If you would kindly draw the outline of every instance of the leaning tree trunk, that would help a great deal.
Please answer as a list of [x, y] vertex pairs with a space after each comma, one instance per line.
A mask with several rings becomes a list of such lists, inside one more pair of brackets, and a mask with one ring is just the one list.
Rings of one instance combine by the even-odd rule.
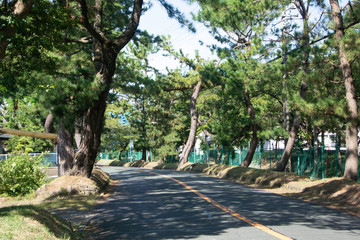
[[[310, 41], [308, 19], [309, 15], [308, 14], [308, 9], [302, 0], [298, 0], [296, 3], [298, 9], [301, 14], [303, 21], [304, 26], [302, 36], [302, 42], [303, 56], [302, 63], [303, 71], [306, 76], [309, 71], [309, 56], [310, 52], [309, 49], [310, 45]], [[281, 159], [277, 164], [276, 171], [284, 171], [289, 161], [291, 154], [293, 148], [295, 143], [300, 126], [300, 114], [297, 110], [294, 114], [293, 124], [290, 131], [288, 140]], [[300, 95], [301, 99], [305, 100], [306, 94], [308, 88], [308, 84], [306, 80], [302, 80], [300, 88]]]
[[79, 0], [81, 13], [80, 22], [83, 26], [93, 38], [93, 59], [97, 72], [94, 78], [102, 88], [99, 92], [97, 101], [89, 103], [90, 106], [84, 115], [83, 121], [82, 137], [79, 149], [75, 156], [75, 164], [72, 171], [72, 175], [80, 175], [90, 177], [97, 155], [97, 151], [100, 145], [102, 131], [107, 98], [113, 79], [115, 71], [116, 61], [119, 52], [124, 48], [134, 35], [137, 29], [141, 16], [143, 0], [134, 0], [134, 5], [131, 17], [126, 28], [120, 36], [116, 39], [109, 37], [102, 31], [103, 3], [101, 0], [94, 0], [93, 5], [94, 14], [91, 16], [95, 19], [91, 24], [89, 18], [88, 5], [88, 1], [84, 0]]
[[202, 81], [200, 80], [194, 88], [193, 93], [191, 97], [190, 104], [190, 111], [191, 121], [190, 130], [187, 142], [180, 157], [179, 163], [179, 167], [180, 166], [186, 163], [190, 154], [192, 148], [195, 142], [197, 128], [198, 116], [196, 109], [196, 102], [199, 95], [200, 89], [201, 89]]
[[344, 44], [343, 39], [345, 35], [342, 15], [340, 9], [338, 0], [330, 0], [331, 7], [333, 19], [335, 26], [335, 34], [338, 46], [340, 65], [342, 72], [344, 80], [346, 92], [346, 98], [348, 110], [346, 133], [346, 158], [344, 176], [345, 178], [352, 179], [356, 181], [358, 177], [358, 141], [357, 130], [358, 122], [357, 120], [358, 116], [357, 101], [355, 93], [354, 79], [352, 73], [352, 69], [347, 57]]
[[[45, 121], [44, 127], [45, 131], [45, 132], [50, 133], [55, 133], [54, 122], [55, 124], [55, 118], [53, 114], [51, 113], [49, 113]], [[56, 146], [57, 142], [56, 140], [52, 140], [53, 148], [53, 152], [55, 152], [57, 151]]]
[[88, 108], [87, 112], [85, 113], [83, 126], [82, 133], [82, 139], [78, 150], [75, 156], [75, 163], [74, 167], [72, 171], [72, 175], [80, 175], [90, 177], [94, 165], [96, 160], [98, 148], [99, 148], [101, 139], [101, 135], [103, 127], [104, 115], [106, 108], [106, 102], [115, 68], [116, 54], [111, 60], [109, 59], [106, 65], [102, 66], [107, 69], [101, 69], [106, 73], [98, 73], [99, 77], [105, 88], [99, 95], [99, 99], [94, 102], [92, 106]]
[[[145, 123], [143, 123], [141, 127], [142, 132], [142, 136], [144, 139], [142, 149], [142, 156], [141, 160], [145, 161], [147, 160], [146, 156], [147, 150], [146, 143], [147, 133]], [[143, 113], [145, 116], [145, 108], [143, 103]], [[143, 119], [146, 119], [144, 116]], [[144, 104], [144, 101], [143, 102]]]
[[241, 166], [248, 167], [251, 163], [253, 159], [254, 153], [255, 155], [256, 148], [258, 144], [258, 139], [259, 141], [257, 134], [258, 129], [258, 125], [256, 122], [255, 111], [251, 102], [249, 94], [246, 88], [244, 98], [245, 104], [248, 110], [249, 115], [252, 122], [252, 138], [250, 143], [250, 147], [248, 152], [244, 160], [241, 164]]

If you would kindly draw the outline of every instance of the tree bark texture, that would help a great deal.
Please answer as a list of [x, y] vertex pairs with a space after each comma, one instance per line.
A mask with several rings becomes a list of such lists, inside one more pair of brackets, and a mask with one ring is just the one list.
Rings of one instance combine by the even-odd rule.
[[100, 92], [98, 100], [94, 102], [92, 106], [88, 108], [88, 109], [84, 117], [84, 125], [82, 131], [82, 139], [79, 147], [77, 152], [75, 156], [75, 163], [74, 167], [72, 171], [72, 175], [80, 175], [90, 177], [97, 156], [97, 152], [100, 145], [102, 129], [103, 129], [104, 114], [106, 109], [106, 102], [114, 73], [115, 69], [115, 63], [117, 54], [113, 53], [113, 54], [106, 53], [112, 56], [103, 63], [102, 67], [101, 72], [98, 72], [98, 76], [101, 82], [105, 89]]
[[259, 141], [257, 134], [258, 129], [258, 125], [256, 122], [255, 111], [251, 102], [250, 96], [249, 93], [247, 89], [245, 89], [244, 99], [245, 103], [246, 106], [252, 122], [252, 138], [250, 142], [250, 145], [249, 150], [244, 160], [241, 164], [241, 166], [248, 167], [251, 163], [253, 159], [254, 153], [255, 155], [256, 148], [258, 144], [258, 139]]
[[93, 24], [90, 23], [88, 13], [88, 4], [86, 0], [79, 0], [81, 11], [81, 15], [80, 22], [93, 37], [93, 49], [94, 55], [93, 60], [97, 70], [96, 80], [100, 82], [102, 89], [99, 93], [97, 100], [91, 103], [85, 114], [83, 119], [82, 140], [78, 150], [75, 156], [74, 166], [72, 170], [72, 175], [80, 175], [90, 177], [97, 156], [97, 152], [100, 144], [107, 98], [112, 83], [115, 70], [117, 56], [121, 49], [124, 48], [134, 35], [138, 26], [142, 9], [143, 0], [135, 0], [131, 18], [126, 28], [121, 36], [114, 40], [107, 37], [101, 28], [102, 14], [102, 2], [99, 0], [95, 0], [94, 6], [95, 12], [94, 20]]
[[[304, 26], [302, 36], [302, 51], [303, 49], [302, 63], [303, 71], [306, 75], [309, 71], [310, 38], [309, 33], [310, 29], [308, 23], [308, 8], [302, 0], [294, 1], [298, 10], [302, 17]], [[300, 126], [301, 121], [300, 114], [297, 110], [294, 114], [293, 124], [292, 125], [284, 152], [281, 159], [277, 164], [276, 171], [284, 171], [288, 163], [291, 156], [291, 153], [295, 143]], [[301, 99], [305, 100], [306, 95], [308, 87], [307, 81], [304, 78], [301, 82], [300, 91], [300, 95]]]
[[330, 0], [330, 4], [332, 13], [333, 20], [335, 25], [335, 36], [337, 41], [339, 54], [340, 66], [343, 76], [345, 86], [348, 111], [346, 131], [346, 159], [345, 166], [344, 177], [348, 179], [352, 179], [356, 181], [358, 176], [358, 141], [357, 130], [358, 124], [357, 120], [358, 116], [358, 112], [356, 96], [355, 92], [354, 79], [352, 73], [352, 69], [347, 57], [345, 47], [343, 43], [343, 39], [345, 35], [343, 20], [338, 0]]
[[179, 162], [179, 166], [185, 164], [188, 160], [189, 155], [193, 146], [195, 142], [197, 127], [198, 119], [198, 115], [196, 109], [196, 102], [199, 95], [200, 89], [201, 89], [202, 81], [200, 80], [196, 85], [194, 88], [193, 93], [191, 97], [190, 104], [190, 113], [191, 119], [190, 130], [189, 134], [188, 139], [182, 153], [181, 154]]
[[72, 168], [73, 168], [75, 151], [74, 150], [73, 139], [73, 135], [67, 128], [66, 129], [62, 123], [60, 123], [58, 132], [57, 149], [60, 167], [60, 174], [61, 176], [69, 174]]
[[[54, 122], [55, 124], [55, 118], [53, 114], [51, 113], [49, 113], [45, 121], [44, 128], [46, 133], [55, 133]], [[56, 144], [56, 140], [54, 139], [52, 140], [53, 148], [53, 152], [56, 152], [57, 150]]]
[[141, 160], [146, 161], [147, 161], [146, 155], [147, 151], [146, 147], [143, 147], [142, 150], [142, 156]]

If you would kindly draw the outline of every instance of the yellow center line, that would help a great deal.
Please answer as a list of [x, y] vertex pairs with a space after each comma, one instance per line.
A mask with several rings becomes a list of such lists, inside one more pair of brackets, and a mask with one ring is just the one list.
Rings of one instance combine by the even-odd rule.
[[149, 171], [151, 173], [156, 174], [161, 176], [172, 180], [178, 183], [208, 202], [219, 208], [219, 209], [230, 214], [236, 218], [241, 220], [265, 232], [279, 239], [284, 240], [288, 240], [293, 239], [273, 230], [257, 222], [247, 218], [246, 217], [241, 215], [233, 210], [206, 196], [190, 186], [179, 180], [166, 175], [160, 174], [155, 172]]

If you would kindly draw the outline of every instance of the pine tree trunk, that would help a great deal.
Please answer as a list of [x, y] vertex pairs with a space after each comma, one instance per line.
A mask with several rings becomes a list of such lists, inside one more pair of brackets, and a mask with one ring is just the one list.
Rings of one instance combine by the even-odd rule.
[[99, 73], [101, 80], [106, 87], [99, 95], [99, 99], [92, 105], [94, 106], [89, 107], [84, 117], [84, 125], [82, 131], [82, 140], [80, 144], [79, 148], [75, 156], [75, 164], [72, 173], [74, 175], [80, 175], [90, 177], [97, 155], [97, 151], [100, 145], [102, 129], [103, 129], [104, 114], [106, 109], [106, 102], [113, 76], [115, 67], [115, 57], [110, 63], [112, 63], [107, 69], [109, 74], [103, 74]]
[[147, 151], [145, 147], [143, 147], [142, 150], [142, 156], [141, 160], [146, 161], [147, 159], [146, 160], [146, 155]]
[[59, 124], [58, 136], [57, 145], [57, 151], [59, 160], [60, 168], [60, 174], [61, 176], [70, 174], [72, 168], [73, 168], [75, 152], [74, 150], [73, 139], [73, 134], [66, 128], [65, 127], [63, 122]]
[[[50, 133], [55, 133], [54, 122], [55, 124], [55, 118], [53, 114], [51, 113], [49, 113], [45, 121], [44, 127], [45, 131], [45, 132]], [[53, 152], [56, 152], [57, 150], [56, 144], [57, 146], [56, 140], [52, 140], [53, 148]]]
[[103, 90], [99, 92], [98, 98], [87, 110], [83, 118], [83, 125], [81, 142], [75, 157], [75, 164], [71, 174], [74, 175], [80, 175], [90, 177], [97, 155], [97, 151], [100, 145], [104, 119], [104, 115], [106, 108], [106, 102], [115, 71], [117, 52], [112, 50], [111, 46], [105, 46], [97, 41], [94, 41], [94, 52], [96, 53], [94, 56], [96, 66], [98, 70], [97, 77], [103, 88]]
[[113, 79], [115, 71], [116, 61], [118, 54], [127, 44], [131, 40], [135, 33], [139, 23], [142, 10], [143, 0], [135, 0], [131, 17], [127, 26], [122, 35], [118, 38], [114, 40], [108, 38], [102, 30], [103, 4], [102, 0], [95, 0], [93, 6], [94, 14], [93, 24], [89, 20], [87, 1], [80, 0], [81, 14], [80, 21], [85, 29], [93, 36], [93, 59], [97, 72], [95, 79], [103, 89], [99, 92], [98, 99], [90, 104], [83, 118], [82, 140], [79, 149], [75, 156], [75, 161], [72, 173], [74, 175], [80, 175], [90, 177], [97, 155], [97, 151], [100, 145], [102, 131], [107, 98]]
[[246, 88], [245, 90], [244, 99], [246, 107], [247, 107], [250, 118], [252, 122], [252, 138], [250, 143], [250, 147], [248, 152], [244, 160], [241, 164], [241, 166], [248, 167], [251, 163], [257, 147], [258, 143], [258, 135], [257, 137], [258, 126], [256, 122], [255, 111], [251, 102], [249, 94]]
[[348, 110], [346, 133], [346, 159], [345, 166], [344, 177], [348, 179], [352, 179], [356, 181], [358, 176], [358, 143], [357, 128], [358, 124], [357, 120], [358, 116], [357, 102], [355, 93], [354, 78], [353, 78], [351, 66], [347, 58], [345, 48], [343, 42], [342, 42], [345, 35], [342, 16], [338, 0], [330, 0], [331, 7], [333, 19], [335, 26], [335, 34], [338, 46], [340, 65], [342, 72], [344, 80], [346, 92], [346, 98]]
[[291, 154], [296, 138], [297, 134], [300, 124], [300, 119], [297, 113], [295, 113], [294, 119], [292, 127], [290, 131], [290, 134], [285, 148], [282, 157], [277, 166], [276, 171], [284, 171], [288, 162], [290, 158]]
[[217, 164], [221, 164], [221, 162], [223, 153], [222, 150], [219, 154], [218, 152], [217, 160]]
[[201, 87], [202, 83], [201, 79], [194, 88], [192, 96], [190, 102], [190, 109], [191, 121], [190, 130], [187, 142], [180, 157], [179, 163], [179, 167], [187, 162], [188, 162], [188, 158], [190, 154], [192, 148], [195, 142], [196, 134], [197, 129], [198, 117], [196, 109], [196, 103]]
[[[298, 0], [295, 4], [296, 4], [298, 9], [302, 16], [304, 27], [302, 35], [302, 50], [303, 48], [302, 64], [303, 70], [306, 75], [309, 71], [309, 56], [310, 52], [309, 50], [310, 38], [309, 34], [308, 15], [308, 10], [302, 0]], [[294, 146], [297, 136], [298, 131], [300, 127], [300, 119], [299, 112], [295, 112], [294, 115], [293, 125], [292, 125], [284, 152], [281, 159], [277, 164], [276, 171], [284, 171], [290, 159], [292, 150]], [[306, 95], [308, 87], [308, 84], [306, 80], [302, 80], [300, 88], [300, 97], [305, 100]]]
[[342, 161], [340, 147], [341, 149], [341, 134], [337, 134], [337, 146], [336, 144], [337, 152], [337, 166], [339, 167], [339, 171], [342, 172], [343, 170], [343, 165]]

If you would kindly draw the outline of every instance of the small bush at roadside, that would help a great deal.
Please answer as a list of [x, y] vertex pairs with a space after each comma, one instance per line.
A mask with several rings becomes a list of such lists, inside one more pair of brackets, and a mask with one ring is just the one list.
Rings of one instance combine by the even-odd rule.
[[108, 165], [111, 166], [124, 166], [125, 163], [127, 163], [119, 160], [115, 160], [113, 161]]
[[178, 164], [176, 163], [160, 163], [160, 164], [154, 167], [154, 169], [172, 170], [176, 170], [178, 166]]
[[38, 156], [36, 157], [25, 154], [23, 155], [11, 155], [7, 160], [3, 160], [0, 164], [0, 194], [5, 194], [10, 196], [14, 196], [23, 195], [31, 192], [35, 190], [45, 183], [46, 179], [46, 174], [41, 170], [42, 162], [42, 156]]

